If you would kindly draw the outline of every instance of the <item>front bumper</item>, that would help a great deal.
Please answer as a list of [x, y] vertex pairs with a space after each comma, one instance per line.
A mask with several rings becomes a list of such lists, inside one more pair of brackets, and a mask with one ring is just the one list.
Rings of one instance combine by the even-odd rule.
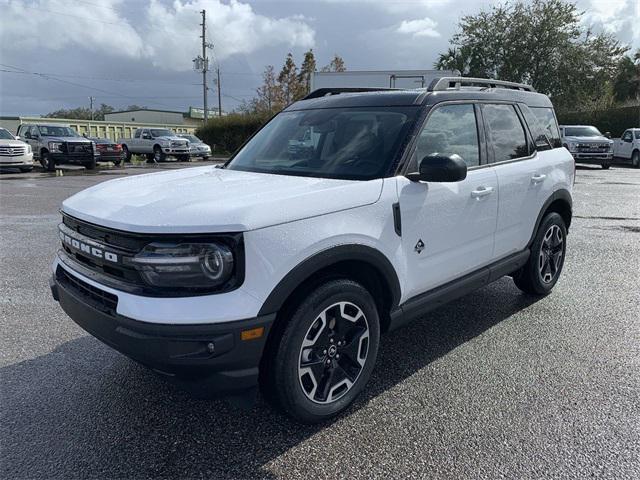
[[[208, 394], [230, 394], [242, 392], [256, 387], [258, 382], [259, 365], [270, 328], [275, 318], [275, 314], [230, 322], [211, 324], [160, 324], [137, 321], [120, 315], [101, 304], [93, 302], [92, 296], [106, 294], [93, 287], [84, 291], [82, 285], [70, 280], [59, 266], [50, 281], [52, 294], [67, 314], [83, 329], [109, 346], [144, 365], [174, 380], [182, 386], [204, 388]], [[241, 332], [263, 326], [264, 332], [259, 339], [241, 340]]]
[[577, 163], [594, 164], [599, 164], [613, 161], [613, 152], [599, 153], [590, 153], [570, 152]]
[[28, 153], [23, 155], [9, 156], [0, 156], [0, 167], [22, 167], [33, 166], [33, 153]]
[[98, 160], [98, 157], [92, 153], [80, 154], [69, 154], [54, 152], [49, 153], [56, 163], [63, 163], [82, 164], [86, 163], [91, 162], [95, 159]]
[[187, 147], [182, 148], [166, 147], [162, 147], [162, 149], [165, 154], [172, 155], [189, 155], [191, 150]]

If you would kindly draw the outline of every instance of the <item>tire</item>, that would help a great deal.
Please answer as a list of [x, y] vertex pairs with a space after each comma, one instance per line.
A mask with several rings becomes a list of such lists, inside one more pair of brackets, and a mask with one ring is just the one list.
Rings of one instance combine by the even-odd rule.
[[188, 162], [190, 159], [189, 155], [178, 155], [177, 158], [178, 161], [181, 162]]
[[87, 170], [94, 170], [96, 167], [97, 163], [95, 157], [94, 159], [84, 163], [83, 164]]
[[632, 164], [634, 168], [640, 168], [640, 151], [636, 150], [632, 153]]
[[115, 160], [113, 161], [114, 165], [114, 166], [118, 167], [122, 164], [122, 160], [121, 159], [119, 160]]
[[124, 159], [126, 162], [130, 162], [132, 157], [132, 155], [127, 146], [126, 145], [122, 145], [122, 148]]
[[156, 145], [153, 150], [153, 154], [152, 161], [159, 162], [164, 162], [166, 159], [166, 154], [163, 153], [161, 148], [160, 147]]
[[43, 151], [40, 155], [40, 159], [39, 159], [42, 166], [45, 170], [51, 172], [55, 171], [55, 161], [48, 151]]
[[541, 222], [531, 247], [531, 253], [527, 264], [515, 274], [513, 278], [516, 285], [523, 292], [534, 295], [545, 295], [551, 292], [561, 274], [565, 258], [567, 230], [563, 219], [558, 213], [552, 212], [545, 216]]
[[606, 170], [610, 168], [610, 164], [606, 163], [604, 163], [601, 165], [602, 169]]
[[23, 167], [19, 168], [20, 172], [25, 173], [31, 172], [33, 170], [33, 166], [29, 167]]
[[266, 370], [270, 376], [266, 385], [273, 397], [285, 412], [300, 422], [310, 424], [327, 420], [347, 408], [365, 386], [373, 370], [378, 349], [380, 332], [379, 317], [374, 299], [364, 287], [352, 280], [330, 280], [321, 285], [299, 303], [285, 326], [276, 348], [272, 350]]

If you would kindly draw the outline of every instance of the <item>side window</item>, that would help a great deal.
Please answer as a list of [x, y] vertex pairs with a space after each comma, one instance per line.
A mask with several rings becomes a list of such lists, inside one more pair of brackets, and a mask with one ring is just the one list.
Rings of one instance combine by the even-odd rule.
[[625, 131], [622, 137], [623, 140], [628, 141], [632, 141], [632, 134], [631, 130], [626, 130], [628, 131]]
[[549, 108], [532, 107], [531, 110], [538, 120], [539, 124], [544, 128], [551, 142], [552, 148], [559, 148], [562, 146], [560, 133], [555, 116], [553, 112], [553, 109]]
[[135, 131], [134, 138], [140, 138], [142, 130], [141, 129], [138, 129]]
[[424, 157], [435, 154], [447, 156], [455, 154], [460, 155], [469, 167], [480, 165], [478, 132], [475, 112], [473, 104], [453, 104], [436, 107], [431, 113], [427, 122], [418, 136], [416, 149], [410, 165], [410, 170], [417, 170], [419, 163]]
[[529, 150], [524, 130], [514, 106], [503, 104], [484, 104], [482, 108], [485, 125], [489, 138], [490, 147], [493, 147], [494, 157], [493, 162], [500, 162], [525, 157], [529, 155]]
[[524, 117], [525, 121], [534, 140], [534, 143], [538, 151], [547, 150], [553, 148], [553, 142], [550, 136], [549, 130], [543, 126], [541, 121], [534, 114], [528, 106], [524, 104], [519, 104], [519, 107]]

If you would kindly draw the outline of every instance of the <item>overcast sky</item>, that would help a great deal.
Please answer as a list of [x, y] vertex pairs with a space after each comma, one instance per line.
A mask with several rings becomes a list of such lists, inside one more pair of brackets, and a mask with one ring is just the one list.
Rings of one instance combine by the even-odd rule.
[[[0, 0], [0, 115], [39, 115], [61, 108], [88, 106], [88, 96], [94, 96], [96, 104], [106, 103], [119, 109], [133, 103], [153, 108], [186, 111], [188, 106], [202, 106], [201, 77], [192, 70], [192, 60], [200, 51], [199, 10], [206, 9], [209, 38], [215, 45], [212, 55], [220, 63], [223, 109], [232, 110], [241, 100], [253, 97], [266, 64], [272, 64], [279, 69], [287, 52], [292, 51], [299, 66], [304, 51], [313, 47], [319, 66], [326, 64], [334, 53], [341, 54], [349, 70], [390, 69], [430, 69], [438, 53], [445, 50], [461, 16], [474, 13], [496, 2], [477, 0], [206, 0]], [[577, 4], [585, 13], [584, 21], [599, 30], [614, 32], [625, 43], [640, 49], [640, 0], [578, 0]], [[209, 103], [217, 102], [214, 90]]]

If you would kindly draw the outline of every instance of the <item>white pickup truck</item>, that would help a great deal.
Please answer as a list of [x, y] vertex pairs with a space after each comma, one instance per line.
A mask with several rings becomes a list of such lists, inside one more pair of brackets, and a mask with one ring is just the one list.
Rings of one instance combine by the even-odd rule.
[[614, 140], [613, 149], [614, 157], [621, 159], [630, 160], [632, 164], [635, 168], [640, 168], [640, 128], [632, 128], [626, 130], [623, 134], [620, 139]]
[[160, 162], [166, 160], [167, 156], [174, 156], [180, 161], [188, 161], [190, 152], [189, 142], [184, 138], [179, 137], [175, 133], [168, 129], [154, 128], [142, 128], [136, 130], [133, 138], [121, 138], [116, 142], [122, 145], [123, 153], [128, 162], [131, 158], [132, 154], [145, 155], [148, 161]]

